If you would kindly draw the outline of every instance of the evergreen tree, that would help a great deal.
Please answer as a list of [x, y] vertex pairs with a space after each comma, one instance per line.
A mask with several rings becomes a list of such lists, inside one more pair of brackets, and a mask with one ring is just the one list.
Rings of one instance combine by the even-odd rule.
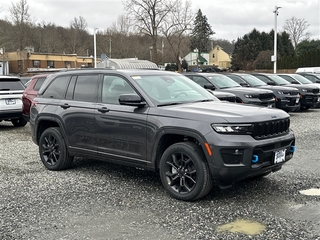
[[201, 10], [199, 9], [196, 16], [193, 29], [191, 35], [191, 39], [190, 50], [193, 51], [194, 49], [198, 49], [199, 54], [202, 52], [208, 52], [207, 46], [209, 45], [210, 36], [214, 33], [210, 25], [207, 20], [207, 16], [203, 15]]

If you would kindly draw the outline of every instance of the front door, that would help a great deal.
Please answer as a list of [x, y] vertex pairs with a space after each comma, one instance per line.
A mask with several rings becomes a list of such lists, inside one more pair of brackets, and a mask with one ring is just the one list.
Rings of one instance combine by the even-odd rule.
[[139, 108], [134, 106], [130, 106], [120, 105], [118, 99], [121, 94], [130, 93], [134, 93], [135, 91], [125, 79], [119, 76], [113, 75], [104, 75], [101, 86], [101, 101], [98, 102], [95, 112], [95, 117], [97, 129], [97, 144], [98, 156], [108, 158], [118, 161], [123, 160], [127, 162], [132, 162], [142, 164], [146, 164], [146, 123], [148, 107]]

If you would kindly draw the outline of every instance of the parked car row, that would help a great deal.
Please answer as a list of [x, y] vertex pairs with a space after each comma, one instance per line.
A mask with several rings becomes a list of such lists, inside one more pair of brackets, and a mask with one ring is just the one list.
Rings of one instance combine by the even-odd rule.
[[310, 108], [316, 108], [320, 106], [320, 84], [312, 82], [298, 74], [284, 74], [262, 73], [210, 73], [199, 73], [189, 72], [183, 74], [203, 87], [210, 90], [214, 93], [215, 89], [235, 94], [237, 103], [252, 104], [262, 106], [275, 107], [289, 112], [301, 110], [306, 110]]
[[[312, 108], [320, 106], [319, 85], [320, 87], [320, 73], [316, 73], [304, 71], [301, 71], [294, 74], [251, 73], [230, 73], [226, 72], [220, 73], [208, 73], [202, 72], [200, 73], [190, 72], [182, 74], [206, 89], [219, 100], [224, 101], [270, 107], [275, 107], [290, 112]], [[11, 121], [16, 126], [24, 126], [29, 119], [31, 103], [46, 78], [50, 74], [41, 74], [31, 77], [20, 77], [20, 80], [25, 87], [22, 97], [22, 104], [20, 104], [20, 100], [16, 100], [16, 104], [6, 104], [6, 109], [14, 107], [18, 108], [22, 105], [22, 118], [3, 114], [0, 121], [5, 120]], [[12, 78], [11, 85], [18, 81], [18, 78]], [[19, 83], [20, 89], [20, 94], [23, 89]], [[21, 95], [14, 95], [19, 99]], [[4, 105], [4, 98], [2, 98], [2, 104]], [[7, 101], [9, 98], [6, 92]], [[1, 108], [3, 113], [5, 108]], [[2, 95], [4, 94], [3, 89], [2, 87]]]

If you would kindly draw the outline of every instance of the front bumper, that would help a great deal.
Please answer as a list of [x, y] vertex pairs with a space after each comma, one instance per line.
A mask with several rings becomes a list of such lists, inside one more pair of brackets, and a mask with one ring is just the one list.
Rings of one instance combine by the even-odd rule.
[[[291, 130], [287, 134], [282, 136], [260, 140], [256, 140], [250, 136], [246, 135], [228, 135], [212, 133], [208, 134], [206, 137], [212, 151], [212, 156], [207, 156], [210, 170], [213, 177], [217, 183], [222, 188], [229, 187], [235, 182], [254, 176], [281, 169], [282, 165], [288, 161], [293, 157], [293, 152], [295, 148], [295, 136]], [[285, 156], [282, 162], [278, 163], [275, 163], [275, 152], [279, 151], [285, 152]]]
[[300, 98], [301, 106], [304, 107], [319, 107], [320, 103], [320, 95], [318, 94], [304, 94], [306, 95], [301, 95], [301, 100]]
[[300, 105], [299, 103], [300, 99], [300, 97], [298, 96], [296, 97], [292, 97], [276, 98], [276, 107], [278, 108], [289, 112], [298, 110]]

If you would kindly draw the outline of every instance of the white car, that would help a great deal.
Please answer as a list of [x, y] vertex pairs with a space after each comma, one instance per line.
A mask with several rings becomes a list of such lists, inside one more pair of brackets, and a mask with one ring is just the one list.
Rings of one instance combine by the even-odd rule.
[[0, 122], [4, 120], [7, 121], [11, 121], [14, 126], [25, 126], [27, 122], [22, 115], [22, 95], [25, 88], [24, 86], [18, 77], [4, 76], [0, 76]]

